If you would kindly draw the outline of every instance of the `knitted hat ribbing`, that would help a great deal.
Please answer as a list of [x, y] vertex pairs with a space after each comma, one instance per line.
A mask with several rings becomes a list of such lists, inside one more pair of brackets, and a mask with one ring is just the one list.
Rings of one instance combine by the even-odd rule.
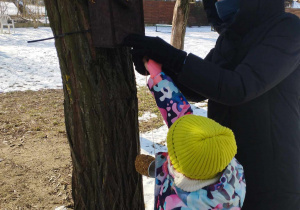
[[210, 179], [216, 176], [219, 172], [223, 171], [233, 158], [237, 152], [237, 148], [233, 132], [229, 129], [208, 118], [194, 115], [186, 115], [175, 121], [175, 123], [170, 128], [167, 137], [167, 146], [171, 162], [175, 170], [183, 174], [187, 177], [193, 179]]

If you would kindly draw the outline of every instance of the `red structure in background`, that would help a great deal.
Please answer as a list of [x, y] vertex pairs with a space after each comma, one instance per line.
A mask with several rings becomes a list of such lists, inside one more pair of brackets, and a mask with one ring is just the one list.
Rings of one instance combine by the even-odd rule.
[[[144, 20], [145, 24], [172, 24], [173, 12], [175, 4], [175, 1], [169, 1], [149, 0], [144, 0], [143, 2], [144, 14]], [[204, 12], [203, 6], [201, 2], [197, 2], [195, 3], [191, 3], [190, 8], [190, 12], [188, 22], [188, 26], [194, 26], [209, 25], [207, 20], [205, 10]], [[292, 8], [286, 8], [286, 12], [289, 12], [294, 14], [300, 17], [300, 9]]]
[[[175, 7], [175, 1], [162, 1], [144, 0], [143, 2], [144, 14], [144, 20], [145, 24], [172, 24], [174, 5]], [[196, 2], [198, 3], [191, 3], [190, 8], [190, 12], [188, 20], [188, 26], [195, 26], [208, 25], [207, 19], [201, 2]]]

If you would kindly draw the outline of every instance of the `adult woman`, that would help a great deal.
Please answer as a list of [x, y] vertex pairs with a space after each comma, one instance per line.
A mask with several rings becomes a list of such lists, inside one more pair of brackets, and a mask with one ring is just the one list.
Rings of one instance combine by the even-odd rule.
[[[133, 46], [133, 59], [137, 68], [141, 72], [140, 61], [143, 56], [147, 56], [163, 64], [169, 75], [173, 72], [173, 79], [186, 96], [198, 101], [208, 97], [208, 117], [232, 129], [235, 134], [238, 148], [237, 158], [244, 167], [247, 184], [246, 198], [243, 209], [249, 210], [269, 209], [276, 210], [300, 208], [300, 73], [300, 22], [298, 17], [284, 12], [284, 0], [240, 0], [236, 13], [226, 20], [222, 20], [223, 16], [218, 13], [223, 11], [215, 8], [215, 0], [203, 0], [210, 21], [220, 33], [215, 47], [204, 60], [192, 54], [187, 55], [182, 51], [173, 48], [158, 38], [130, 36], [126, 41], [129, 46]], [[232, 0], [220, 0], [224, 3]]]

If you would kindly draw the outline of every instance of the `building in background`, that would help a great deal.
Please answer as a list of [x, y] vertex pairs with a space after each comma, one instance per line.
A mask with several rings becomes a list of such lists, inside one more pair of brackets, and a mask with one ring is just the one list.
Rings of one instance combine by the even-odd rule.
[[[163, 24], [172, 24], [174, 5], [175, 7], [176, 0], [145, 0], [143, 1], [144, 11], [144, 20], [146, 25]], [[195, 26], [208, 25], [208, 20], [207, 22], [206, 14], [203, 8], [202, 1], [195, 1], [195, 0], [191, 3], [190, 7], [190, 11], [188, 21], [188, 26]]]

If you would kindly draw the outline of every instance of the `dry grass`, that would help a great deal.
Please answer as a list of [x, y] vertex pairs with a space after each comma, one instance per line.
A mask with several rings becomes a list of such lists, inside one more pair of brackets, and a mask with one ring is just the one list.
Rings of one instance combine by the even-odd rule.
[[139, 128], [141, 132], [146, 132], [151, 130], [156, 129], [164, 125], [163, 120], [163, 119], [158, 108], [157, 108], [155, 100], [150, 92], [147, 87], [139, 87], [138, 92], [138, 102], [139, 110], [138, 114], [140, 118], [145, 112], [149, 112], [158, 116], [147, 121], [141, 121], [139, 124]]

